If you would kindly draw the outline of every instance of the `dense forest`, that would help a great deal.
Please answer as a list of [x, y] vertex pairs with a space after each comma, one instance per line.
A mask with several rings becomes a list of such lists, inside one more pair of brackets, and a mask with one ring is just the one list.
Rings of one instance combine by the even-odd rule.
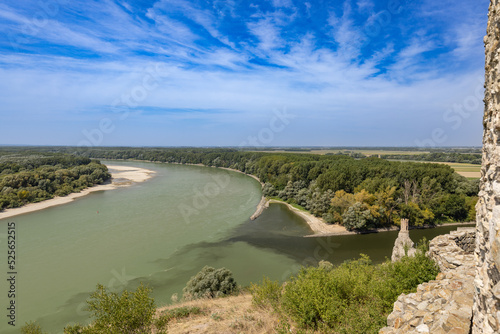
[[258, 177], [264, 184], [263, 191], [265, 196], [277, 198], [302, 207], [318, 217], [324, 218], [327, 223], [340, 223], [350, 230], [360, 230], [399, 224], [400, 218], [408, 218], [411, 225], [416, 226], [454, 221], [471, 221], [475, 219], [475, 205], [477, 201], [478, 181], [470, 180], [455, 173], [451, 167], [441, 164], [390, 161], [373, 157], [358, 159], [343, 155], [327, 155], [251, 152], [232, 149], [197, 148], [64, 148], [50, 148], [53, 152], [71, 153], [81, 157], [107, 159], [127, 159], [186, 164], [202, 164], [208, 166], [233, 168]]
[[103, 183], [111, 177], [106, 167], [98, 161], [85, 157], [66, 154], [24, 150], [4, 149], [0, 150], [0, 211], [7, 208], [19, 207], [27, 203], [38, 202], [58, 196], [64, 196], [94, 185]]

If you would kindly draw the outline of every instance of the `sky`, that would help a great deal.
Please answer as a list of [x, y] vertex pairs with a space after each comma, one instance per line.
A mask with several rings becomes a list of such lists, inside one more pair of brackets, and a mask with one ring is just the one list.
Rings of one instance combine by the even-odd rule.
[[484, 46], [489, 0], [308, 0], [178, 0], [138, 1], [3, 0], [0, 4], [0, 145], [137, 146], [411, 146], [426, 147], [481, 146], [484, 84]]

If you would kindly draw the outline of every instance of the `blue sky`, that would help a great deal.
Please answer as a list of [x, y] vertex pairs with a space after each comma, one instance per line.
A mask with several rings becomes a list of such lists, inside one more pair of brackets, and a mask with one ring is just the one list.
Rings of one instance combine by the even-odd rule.
[[181, 0], [137, 1], [3, 0], [0, 7], [0, 144], [107, 146], [386, 146], [477, 146], [481, 145], [484, 71], [484, 38], [489, 0], [424, 0], [418, 1], [396, 0], [319, 0], [311, 1], [281, 0], [261, 1]]

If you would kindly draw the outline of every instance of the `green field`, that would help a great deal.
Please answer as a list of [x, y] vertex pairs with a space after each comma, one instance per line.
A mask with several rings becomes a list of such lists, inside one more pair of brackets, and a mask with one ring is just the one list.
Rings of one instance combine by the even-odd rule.
[[469, 178], [480, 178], [480, 175], [481, 165], [470, 164], [464, 163], [444, 163], [450, 166], [459, 174]]

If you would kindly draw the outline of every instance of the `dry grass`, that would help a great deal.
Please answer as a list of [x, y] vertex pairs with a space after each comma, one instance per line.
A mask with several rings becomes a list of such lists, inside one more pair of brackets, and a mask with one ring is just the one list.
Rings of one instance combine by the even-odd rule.
[[276, 333], [275, 328], [279, 326], [279, 320], [278, 316], [268, 309], [263, 309], [252, 305], [252, 296], [248, 293], [243, 293], [238, 296], [213, 299], [204, 299], [181, 303], [161, 308], [158, 311], [159, 313], [165, 310], [172, 309], [185, 306], [190, 307], [198, 307], [202, 309], [203, 314], [199, 315], [193, 315], [187, 318], [181, 319], [174, 319], [168, 324], [167, 331], [170, 334], [180, 334], [184, 333], [201, 334], [260, 333]]
[[454, 169], [458, 174], [469, 178], [480, 178], [481, 176], [481, 165], [474, 164], [460, 163], [443, 163], [448, 165]]

